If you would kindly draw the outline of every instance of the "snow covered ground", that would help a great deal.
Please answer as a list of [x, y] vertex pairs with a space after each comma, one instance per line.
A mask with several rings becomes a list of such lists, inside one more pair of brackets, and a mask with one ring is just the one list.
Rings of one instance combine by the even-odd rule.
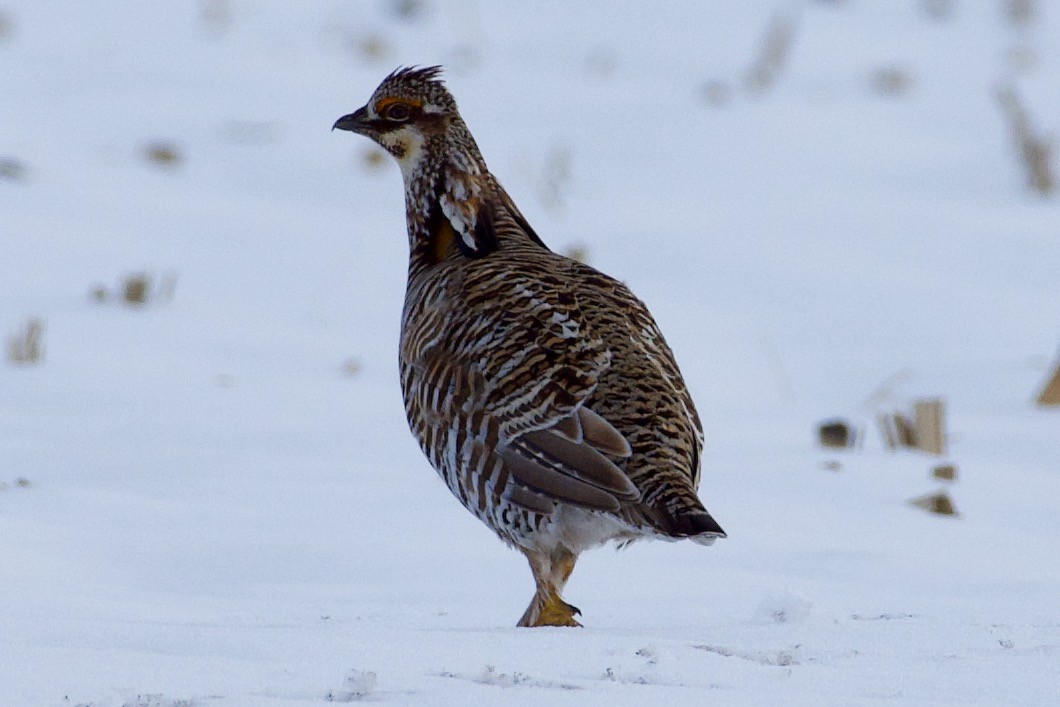
[[[360, 700], [399, 704], [1052, 705], [1060, 693], [1060, 414], [1031, 407], [1060, 341], [1060, 200], [1029, 194], [994, 90], [1011, 80], [1036, 127], [1057, 136], [1060, 124], [1060, 4], [1043, 0], [1029, 25], [1007, 21], [1001, 0], [610, 3], [252, 1], [168, 2], [3, 0], [0, 16], [0, 336], [13, 335], [31, 316], [43, 319], [45, 356], [37, 366], [0, 366], [0, 704], [153, 707], [302, 704]], [[558, 250], [581, 247], [593, 265], [625, 280], [650, 305], [678, 355], [708, 434], [702, 497], [731, 536], [713, 547], [656, 543], [583, 555], [565, 595], [583, 610], [583, 630], [513, 628], [533, 592], [528, 568], [451, 499], [406, 432], [395, 368], [406, 246], [398, 168], [373, 164], [367, 140], [328, 131], [335, 118], [361, 105], [387, 71], [411, 63], [440, 63], [486, 158], [545, 240]], [[927, 514], [907, 501], [937, 488], [929, 455], [883, 451], [872, 419], [923, 394], [947, 399], [956, 518]], [[775, 17], [791, 18], [791, 50], [773, 85], [755, 94], [743, 85]], [[815, 446], [815, 424], [838, 414], [865, 428], [861, 451], [824, 453]], [[175, 284], [138, 308], [116, 302], [123, 277], [140, 271]], [[873, 393], [898, 373], [885, 397]]]

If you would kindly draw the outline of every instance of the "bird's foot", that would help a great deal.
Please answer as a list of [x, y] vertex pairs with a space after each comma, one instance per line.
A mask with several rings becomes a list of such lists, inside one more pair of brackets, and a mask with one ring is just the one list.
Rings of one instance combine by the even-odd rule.
[[583, 626], [573, 616], [581, 614], [580, 610], [562, 600], [557, 592], [537, 593], [517, 625], [523, 627], [557, 626], [566, 627], [579, 627]]

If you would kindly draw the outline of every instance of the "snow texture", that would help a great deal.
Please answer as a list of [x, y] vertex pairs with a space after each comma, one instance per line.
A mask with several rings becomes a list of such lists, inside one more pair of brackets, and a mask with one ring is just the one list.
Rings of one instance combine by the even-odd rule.
[[[1041, 133], [1060, 134], [1060, 3], [1040, 1], [1029, 24], [1012, 24], [1001, 0], [574, 3], [223, 0], [177, 2], [6, 0], [0, 13], [0, 338], [42, 319], [44, 355], [38, 365], [0, 363], [0, 705], [116, 707], [288, 706], [332, 702], [525, 705], [1056, 705], [1060, 582], [1060, 415], [1031, 406], [1060, 340], [1060, 199], [1030, 193], [994, 91], [1011, 81]], [[529, 569], [451, 498], [407, 434], [397, 381], [396, 348], [407, 249], [399, 168], [374, 158], [367, 140], [328, 130], [336, 118], [359, 107], [394, 66], [439, 63], [490, 165], [546, 242], [622, 279], [650, 305], [680, 362], [707, 429], [702, 498], [730, 536], [713, 547], [649, 542], [584, 554], [565, 593], [583, 612], [584, 630], [514, 628], [533, 591]], [[950, 449], [945, 459], [882, 449], [874, 418], [921, 395], [945, 398]], [[754, 91], [744, 82], [776, 17], [790, 19], [790, 45], [771, 85]], [[816, 446], [816, 423], [836, 415], [861, 427], [861, 449], [824, 452]], [[939, 517], [907, 503], [944, 486], [959, 516]], [[148, 274], [145, 304], [122, 304], [123, 279]], [[957, 482], [933, 480], [930, 468], [943, 460], [957, 464]]]

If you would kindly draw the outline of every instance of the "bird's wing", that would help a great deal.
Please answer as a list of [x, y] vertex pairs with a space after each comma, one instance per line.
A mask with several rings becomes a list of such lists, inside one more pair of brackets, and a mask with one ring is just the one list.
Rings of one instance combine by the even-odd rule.
[[583, 405], [548, 428], [524, 433], [500, 446], [498, 452], [510, 474], [510, 489], [505, 489], [509, 499], [518, 502], [520, 487], [551, 499], [595, 509], [617, 511], [623, 504], [637, 501], [641, 495], [630, 479], [601, 451], [608, 450], [616, 456], [629, 456], [629, 444], [607, 421]]
[[459, 316], [450, 316], [446, 333], [430, 342], [430, 346], [414, 355], [424, 364], [419, 385], [419, 398], [447, 427], [459, 420], [480, 418], [479, 431], [471, 433], [489, 442], [479, 452], [499, 458], [506, 473], [497, 491], [505, 498], [532, 511], [549, 512], [556, 501], [594, 509], [613, 511], [640, 498], [640, 491], [616, 463], [632, 454], [628, 443], [619, 431], [585, 404], [610, 362], [610, 350], [583, 319], [576, 300], [556, 273], [538, 272], [524, 274], [507, 272], [486, 283], [477, 272], [466, 275], [461, 285]]

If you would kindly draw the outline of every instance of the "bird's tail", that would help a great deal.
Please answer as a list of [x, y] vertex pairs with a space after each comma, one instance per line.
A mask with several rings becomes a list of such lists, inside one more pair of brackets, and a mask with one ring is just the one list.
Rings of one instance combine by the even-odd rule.
[[664, 508], [653, 507], [653, 524], [661, 531], [672, 538], [679, 539], [688, 538], [699, 544], [710, 545], [717, 539], [727, 537], [726, 533], [705, 508], [693, 491], [671, 497]]
[[687, 537], [699, 544], [708, 546], [713, 544], [716, 539], [728, 537], [726, 533], [712, 516], [705, 510], [691, 512], [683, 516], [682, 520], [688, 530]]

